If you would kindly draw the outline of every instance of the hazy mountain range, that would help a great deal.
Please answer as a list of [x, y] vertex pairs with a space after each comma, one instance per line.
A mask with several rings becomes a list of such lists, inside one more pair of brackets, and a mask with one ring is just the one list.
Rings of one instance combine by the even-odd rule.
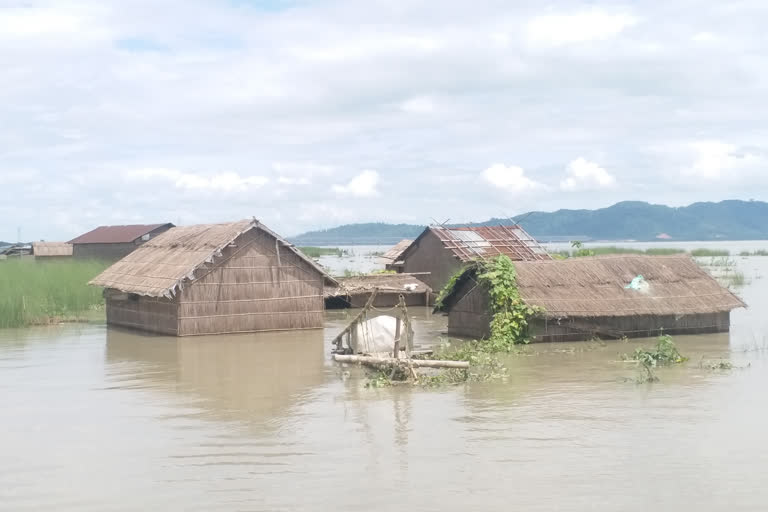
[[[643, 202], [621, 202], [610, 207], [594, 210], [560, 210], [553, 212], [531, 212], [517, 216], [513, 220], [519, 223], [536, 238], [542, 241], [555, 240], [634, 240], [643, 241], [662, 240], [697, 241], [720, 240], [768, 240], [768, 202], [729, 200], [716, 203], [706, 202], [697, 203], [684, 207], [671, 207]], [[345, 225], [329, 229], [309, 232], [294, 237], [290, 240], [298, 245], [390, 244], [405, 238], [415, 238], [425, 227], [420, 225], [375, 223]], [[510, 224], [510, 219], [491, 219], [484, 222], [463, 225], [489, 225]]]

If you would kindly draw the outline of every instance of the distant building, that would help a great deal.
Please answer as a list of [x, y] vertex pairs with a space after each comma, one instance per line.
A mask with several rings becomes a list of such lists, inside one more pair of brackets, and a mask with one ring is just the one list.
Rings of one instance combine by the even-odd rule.
[[93, 279], [90, 284], [105, 288], [107, 324], [178, 336], [306, 329], [321, 329], [324, 324], [324, 285], [338, 286], [337, 282], [307, 256], [256, 220], [245, 220], [231, 223], [175, 227], [148, 241]]
[[173, 227], [171, 223], [164, 224], [136, 225], [101, 226], [68, 242], [73, 245], [73, 257], [79, 259], [96, 259], [110, 261], [115, 261], [129, 254], [142, 244]]
[[514, 261], [551, 260], [550, 256], [541, 245], [518, 225], [509, 226], [465, 227], [454, 227], [432, 226], [425, 229], [399, 256], [397, 268], [398, 272], [415, 274], [435, 292], [440, 292], [453, 275], [469, 262], [487, 259], [504, 254]]
[[47, 260], [68, 259], [72, 257], [73, 253], [73, 248], [72, 244], [63, 242], [48, 242], [41, 241], [31, 243], [31, 252], [36, 260]]
[[6, 246], [0, 249], [0, 260], [9, 259], [32, 259], [32, 246], [29, 244], [13, 244], [15, 245]]
[[656, 238], [660, 240], [672, 240], [673, 238], [673, 237], [666, 233], [662, 233], [656, 236]]
[[386, 270], [397, 270], [402, 267], [403, 263], [401, 260], [401, 255], [414, 241], [409, 239], [404, 239], [384, 253], [381, 258], [385, 265]]
[[[533, 320], [530, 333], [535, 341], [574, 341], [594, 338], [649, 337], [661, 334], [693, 334], [729, 331], [730, 311], [745, 306], [739, 298], [722, 286], [688, 256], [611, 255], [560, 260], [515, 262], [517, 286], [520, 296], [527, 305], [542, 308], [542, 314]], [[492, 313], [488, 289], [476, 281], [476, 269], [468, 269], [458, 280], [452, 291], [443, 301], [443, 309], [448, 312], [448, 334], [480, 339], [489, 336]]]

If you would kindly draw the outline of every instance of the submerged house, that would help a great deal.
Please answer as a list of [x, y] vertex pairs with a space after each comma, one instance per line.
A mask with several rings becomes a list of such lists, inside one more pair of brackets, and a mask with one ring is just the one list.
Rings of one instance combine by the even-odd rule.
[[[730, 325], [730, 311], [745, 305], [737, 296], [722, 286], [688, 256], [613, 255], [559, 260], [515, 262], [518, 291], [526, 305], [541, 307], [542, 313], [532, 322], [531, 335], [535, 341], [568, 341], [589, 339], [593, 337], [609, 338], [654, 336], [660, 334], [686, 334], [728, 332]], [[453, 290], [443, 301], [443, 309], [448, 312], [448, 332], [453, 335], [480, 338], [489, 336], [492, 313], [487, 289], [476, 281], [476, 270], [468, 269], [457, 282]]]
[[551, 260], [549, 254], [539, 243], [518, 225], [509, 226], [461, 227], [429, 226], [402, 253], [397, 260], [403, 262], [396, 268], [400, 272], [415, 274], [430, 273], [418, 276], [433, 290], [439, 292], [448, 282], [452, 276], [469, 262], [491, 258], [504, 254], [514, 261]]
[[322, 328], [324, 323], [324, 284], [338, 284], [317, 264], [279, 236], [254, 219], [230, 223], [175, 227], [149, 240], [95, 278], [89, 284], [105, 287], [107, 324], [178, 336]]
[[404, 239], [384, 253], [381, 258], [385, 265], [385, 270], [392, 270], [396, 271], [402, 268], [403, 264], [401, 257], [402, 254], [414, 241], [409, 239]]
[[72, 244], [61, 242], [48, 242], [41, 241], [31, 243], [31, 251], [36, 260], [46, 260], [46, 261], [71, 258], [73, 254], [73, 248]]
[[372, 294], [376, 291], [372, 306], [382, 308], [389, 308], [398, 304], [401, 295], [406, 306], [428, 306], [430, 295], [432, 290], [416, 276], [405, 274], [373, 274], [367, 275], [338, 278], [338, 286], [325, 286], [325, 305], [328, 309], [351, 308], [361, 308], [366, 305]]
[[129, 254], [139, 246], [173, 227], [172, 223], [162, 224], [105, 226], [100, 226], [68, 242], [73, 245], [73, 257], [79, 259], [96, 259], [110, 261], [115, 261]]

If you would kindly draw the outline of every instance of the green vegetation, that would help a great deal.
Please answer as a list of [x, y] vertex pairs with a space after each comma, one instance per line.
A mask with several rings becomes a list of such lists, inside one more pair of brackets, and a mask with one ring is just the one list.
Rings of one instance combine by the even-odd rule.
[[[571, 257], [577, 257], [596, 256], [618, 254], [630, 254], [659, 256], [683, 254], [687, 251], [682, 249], [665, 247], [651, 248], [645, 250], [633, 248], [614, 246], [585, 248], [582, 242], [571, 242], [573, 251], [560, 251], [552, 255], [558, 259], [563, 259]], [[691, 250], [691, 256], [700, 258], [709, 257], [727, 257], [731, 254], [726, 250], [717, 250], [702, 248]], [[743, 255], [760, 255], [758, 250], [756, 253], [741, 254]], [[763, 251], [767, 256], [768, 251]]]
[[753, 252], [747, 251], [742, 251], [739, 255], [745, 257], [756, 256], [762, 256], [760, 257], [768, 256], [768, 250], [760, 249], [762, 250], [751, 251]]
[[406, 362], [388, 369], [382, 369], [368, 370], [366, 387], [373, 388], [378, 388], [407, 383], [430, 387], [459, 384], [469, 382], [480, 382], [504, 378], [507, 370], [497, 356], [493, 352], [493, 345], [487, 340], [461, 342], [456, 348], [449, 343], [444, 344], [427, 358], [431, 359], [465, 361], [470, 363], [469, 369], [448, 369], [421, 374], [411, 371]]
[[666, 366], [676, 364], [681, 364], [689, 359], [681, 355], [670, 335], [662, 335], [657, 338], [656, 346], [653, 349], [637, 348], [633, 354], [624, 356], [625, 360], [637, 362], [639, 366], [645, 372], [638, 382], [655, 382], [659, 380], [653, 370], [659, 366]]
[[564, 259], [570, 257], [599, 256], [603, 255], [622, 254], [650, 255], [657, 256], [684, 254], [686, 250], [675, 248], [662, 247], [656, 248], [650, 248], [645, 250], [639, 249], [614, 246], [585, 248], [582, 242], [572, 242], [573, 252], [567, 251], [560, 251], [554, 255], [559, 259]]
[[84, 312], [103, 304], [102, 290], [86, 283], [106, 268], [107, 264], [99, 262], [66, 261], [54, 262], [17, 261], [7, 260], [0, 263], [0, 327], [19, 327], [75, 319]]
[[475, 265], [470, 265], [460, 269], [451, 276], [449, 280], [437, 296], [435, 304], [435, 310], [441, 310], [444, 306], [444, 300], [452, 294], [458, 282], [467, 271], [478, 268]]
[[726, 257], [730, 256], [730, 252], [727, 250], [717, 250], [701, 248], [699, 249], [695, 249], [690, 252], [693, 257]]
[[488, 291], [490, 297], [492, 317], [490, 328], [491, 332], [489, 339], [474, 342], [482, 351], [491, 353], [496, 352], [510, 351], [513, 345], [529, 342], [529, 319], [541, 313], [540, 309], [526, 305], [520, 296], [517, 286], [517, 274], [513, 262], [505, 255], [501, 255], [491, 261], [477, 262], [468, 265], [453, 275], [438, 296], [435, 309], [439, 310], [443, 308], [445, 299], [452, 294], [459, 280], [468, 273], [474, 273], [478, 283], [484, 286]]
[[491, 300], [491, 308], [493, 315], [490, 327], [491, 334], [489, 340], [495, 351], [508, 351], [513, 344], [526, 343], [530, 342], [529, 333], [529, 319], [540, 313], [540, 309], [526, 305], [520, 296], [516, 281], [517, 277], [516, 269], [510, 258], [504, 254], [489, 262], [483, 263], [477, 277], [479, 283], [486, 286]]
[[712, 361], [705, 361], [702, 359], [699, 364], [699, 368], [703, 369], [712, 370], [730, 370], [734, 369], [734, 365], [729, 361], [722, 360]]
[[727, 283], [728, 285], [736, 287], [740, 287], [746, 285], [746, 280], [745, 275], [741, 272], [735, 271], [737, 272], [731, 272], [726, 274], [723, 278]]
[[686, 250], [675, 248], [650, 248], [644, 251], [646, 255], [661, 256], [673, 255], [680, 254], [684, 254]]
[[328, 256], [326, 255], [341, 257], [348, 255], [348, 251], [344, 250], [334, 247], [319, 247], [307, 246], [305, 247], [299, 247], [299, 250], [307, 256], [311, 258], [318, 258], [322, 256]]

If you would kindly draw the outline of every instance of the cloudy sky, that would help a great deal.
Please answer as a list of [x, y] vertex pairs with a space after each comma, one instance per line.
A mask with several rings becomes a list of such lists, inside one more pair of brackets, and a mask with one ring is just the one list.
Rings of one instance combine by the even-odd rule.
[[68, 239], [97, 225], [152, 222], [199, 223], [255, 216], [285, 235], [345, 223], [378, 220], [413, 223], [478, 220], [536, 210], [603, 207], [621, 200], [643, 200], [672, 205], [731, 198], [768, 200], [768, 30], [768, 3], [763, 0], [703, 1], [562, 1], [542, 2], [439, 0], [0, 0], [0, 240], [15, 241], [20, 226], [23, 239]]

